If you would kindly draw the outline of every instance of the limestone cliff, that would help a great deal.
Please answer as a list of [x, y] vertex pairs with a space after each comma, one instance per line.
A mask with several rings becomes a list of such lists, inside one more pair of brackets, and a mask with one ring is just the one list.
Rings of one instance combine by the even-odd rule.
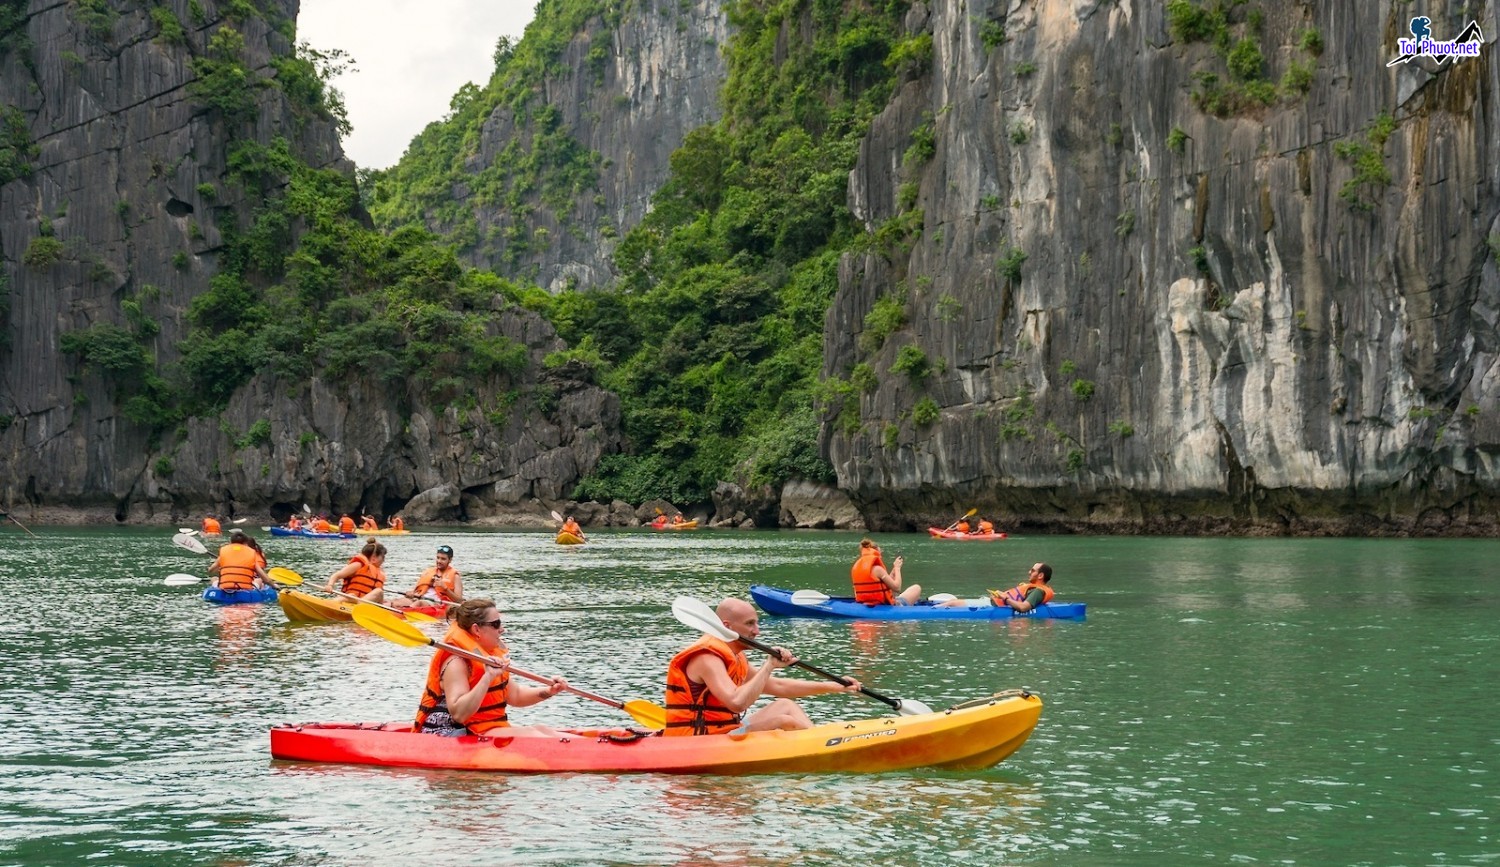
[[[0, 300], [0, 494], [0, 501], [46, 514], [52, 506], [161, 521], [205, 509], [295, 511], [304, 503], [332, 509], [388, 512], [427, 491], [418, 504], [428, 516], [473, 517], [532, 498], [560, 499], [601, 454], [619, 449], [618, 400], [562, 369], [544, 371], [540, 358], [562, 347], [549, 325], [529, 313], [510, 309], [497, 329], [526, 348], [530, 361], [506, 391], [476, 383], [466, 401], [437, 401], [417, 386], [392, 389], [370, 371], [336, 381], [289, 379], [265, 371], [234, 392], [223, 411], [163, 430], [123, 412], [109, 376], [82, 367], [63, 337], [100, 323], [132, 328], [146, 343], [154, 374], [169, 375], [189, 326], [187, 310], [219, 271], [227, 235], [243, 231], [263, 201], [261, 191], [231, 178], [231, 142], [288, 140], [291, 157], [309, 165], [354, 173], [340, 151], [335, 120], [298, 103], [280, 62], [293, 55], [297, 0], [172, 0], [165, 2], [6, 0], [0, 4]], [[205, 92], [197, 63], [230, 54], [247, 73], [236, 85]]]
[[1170, 14], [1210, 8], [1140, 0], [943, 0], [911, 8], [907, 31], [932, 37], [931, 66], [914, 71], [868, 137], [850, 181], [850, 204], [872, 229], [909, 220], [904, 242], [845, 260], [839, 292], [827, 320], [824, 375], [862, 382], [856, 405], [828, 418], [823, 437], [840, 482], [873, 525], [887, 530], [943, 521], [973, 505], [1003, 525], [1156, 530], [1493, 532], [1500, 426], [1497, 379], [1500, 231], [1500, 63], [1492, 40], [1477, 59], [1387, 65], [1417, 12], [1431, 17], [1434, 38], [1454, 39], [1472, 12], [1489, 40], [1500, 30], [1492, 4], [1317, 3], [1277, 0], [1231, 6], [1228, 18], [1174, 21]]
[[[690, 131], [719, 120], [718, 93], [727, 72], [721, 51], [729, 36], [723, 0], [636, 0], [614, 18], [595, 17], [565, 46], [521, 116], [507, 103], [496, 108], [480, 125], [477, 146], [462, 170], [470, 178], [454, 185], [451, 198], [462, 218], [430, 213], [424, 218], [430, 229], [459, 239], [463, 257], [476, 266], [535, 282], [550, 291], [607, 286], [614, 281], [612, 258], [617, 241], [646, 215], [652, 194], [667, 180], [670, 157]], [[517, 191], [513, 203], [477, 189], [481, 177], [514, 171], [513, 163], [555, 161], [560, 140], [587, 153], [590, 170], [553, 198], [544, 187]]]

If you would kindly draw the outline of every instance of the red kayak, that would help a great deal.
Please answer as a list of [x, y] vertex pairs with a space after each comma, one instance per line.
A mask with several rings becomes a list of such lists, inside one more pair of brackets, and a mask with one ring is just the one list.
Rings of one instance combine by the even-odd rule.
[[961, 533], [955, 530], [949, 530], [941, 528], [929, 527], [928, 531], [931, 536], [935, 538], [951, 540], [980, 541], [988, 541], [1003, 540], [1007, 538], [1007, 534], [1002, 532], [980, 533]]

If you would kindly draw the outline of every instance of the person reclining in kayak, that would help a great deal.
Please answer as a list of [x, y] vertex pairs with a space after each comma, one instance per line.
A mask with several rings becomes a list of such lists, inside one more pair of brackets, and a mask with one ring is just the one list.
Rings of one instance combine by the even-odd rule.
[[[773, 672], [796, 662], [796, 658], [779, 646], [753, 673], [744, 652], [747, 645], [706, 635], [673, 657], [667, 669], [665, 699], [667, 737], [810, 728], [814, 723], [792, 698], [839, 692], [858, 692], [860, 684], [854, 681], [847, 685], [775, 677]], [[760, 634], [756, 609], [744, 600], [725, 598], [716, 609], [717, 617], [738, 635], [754, 639]], [[763, 694], [778, 697], [769, 704], [746, 717], [745, 711]]]
[[507, 708], [532, 706], [568, 688], [565, 678], [553, 677], [547, 686], [531, 687], [512, 682], [509, 676], [508, 649], [501, 638], [504, 629], [501, 616], [492, 600], [477, 597], [461, 604], [441, 641], [493, 659], [494, 664], [480, 664], [438, 648], [431, 660], [413, 731], [452, 737], [487, 734], [493, 737], [535, 736], [562, 737], [562, 733], [542, 725], [514, 726], [509, 721]]
[[393, 601], [393, 606], [399, 608], [432, 605], [453, 605], [464, 601], [462, 579], [460, 573], [452, 567], [453, 549], [445, 544], [437, 547], [434, 566], [427, 568], [421, 575], [414, 589], [408, 594]]
[[264, 567], [264, 560], [257, 549], [251, 546], [249, 537], [237, 529], [231, 536], [229, 542], [220, 548], [216, 559], [207, 571], [212, 578], [210, 585], [226, 592], [257, 590], [263, 588], [269, 579]]
[[891, 570], [887, 571], [881, 558], [880, 548], [869, 538], [861, 539], [859, 557], [850, 569], [855, 601], [869, 605], [911, 605], [921, 598], [921, 585], [914, 584], [904, 589], [901, 575], [902, 557], [895, 557]]
[[936, 603], [938, 607], [982, 607], [986, 605], [1009, 607], [1018, 613], [1027, 613], [1048, 602], [1055, 596], [1050, 584], [1053, 568], [1043, 562], [1032, 565], [1027, 581], [1006, 591], [990, 590], [986, 598], [974, 599], [955, 599], [940, 603]]

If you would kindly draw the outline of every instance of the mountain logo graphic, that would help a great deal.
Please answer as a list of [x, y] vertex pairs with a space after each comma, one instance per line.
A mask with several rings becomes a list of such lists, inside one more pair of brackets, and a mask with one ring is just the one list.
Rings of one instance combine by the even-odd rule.
[[1430, 17], [1421, 16], [1410, 19], [1409, 27], [1414, 39], [1397, 39], [1399, 56], [1388, 62], [1387, 67], [1406, 63], [1417, 57], [1430, 57], [1440, 66], [1450, 60], [1456, 61], [1467, 58], [1477, 58], [1484, 43], [1484, 37], [1477, 21], [1471, 20], [1454, 39], [1445, 41], [1433, 38]]

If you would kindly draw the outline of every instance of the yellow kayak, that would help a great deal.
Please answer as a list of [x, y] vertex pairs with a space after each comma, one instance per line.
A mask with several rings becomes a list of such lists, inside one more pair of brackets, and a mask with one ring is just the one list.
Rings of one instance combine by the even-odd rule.
[[556, 544], [563, 545], [578, 545], [585, 544], [585, 540], [577, 535], [567, 532], [559, 532], [555, 539]]
[[392, 529], [379, 529], [375, 530], [355, 530], [357, 536], [389, 536], [410, 534], [410, 530], [400, 529], [402, 530]]
[[341, 599], [328, 599], [317, 597], [297, 590], [283, 589], [278, 596], [278, 601], [290, 621], [314, 622], [351, 621], [354, 602]]

